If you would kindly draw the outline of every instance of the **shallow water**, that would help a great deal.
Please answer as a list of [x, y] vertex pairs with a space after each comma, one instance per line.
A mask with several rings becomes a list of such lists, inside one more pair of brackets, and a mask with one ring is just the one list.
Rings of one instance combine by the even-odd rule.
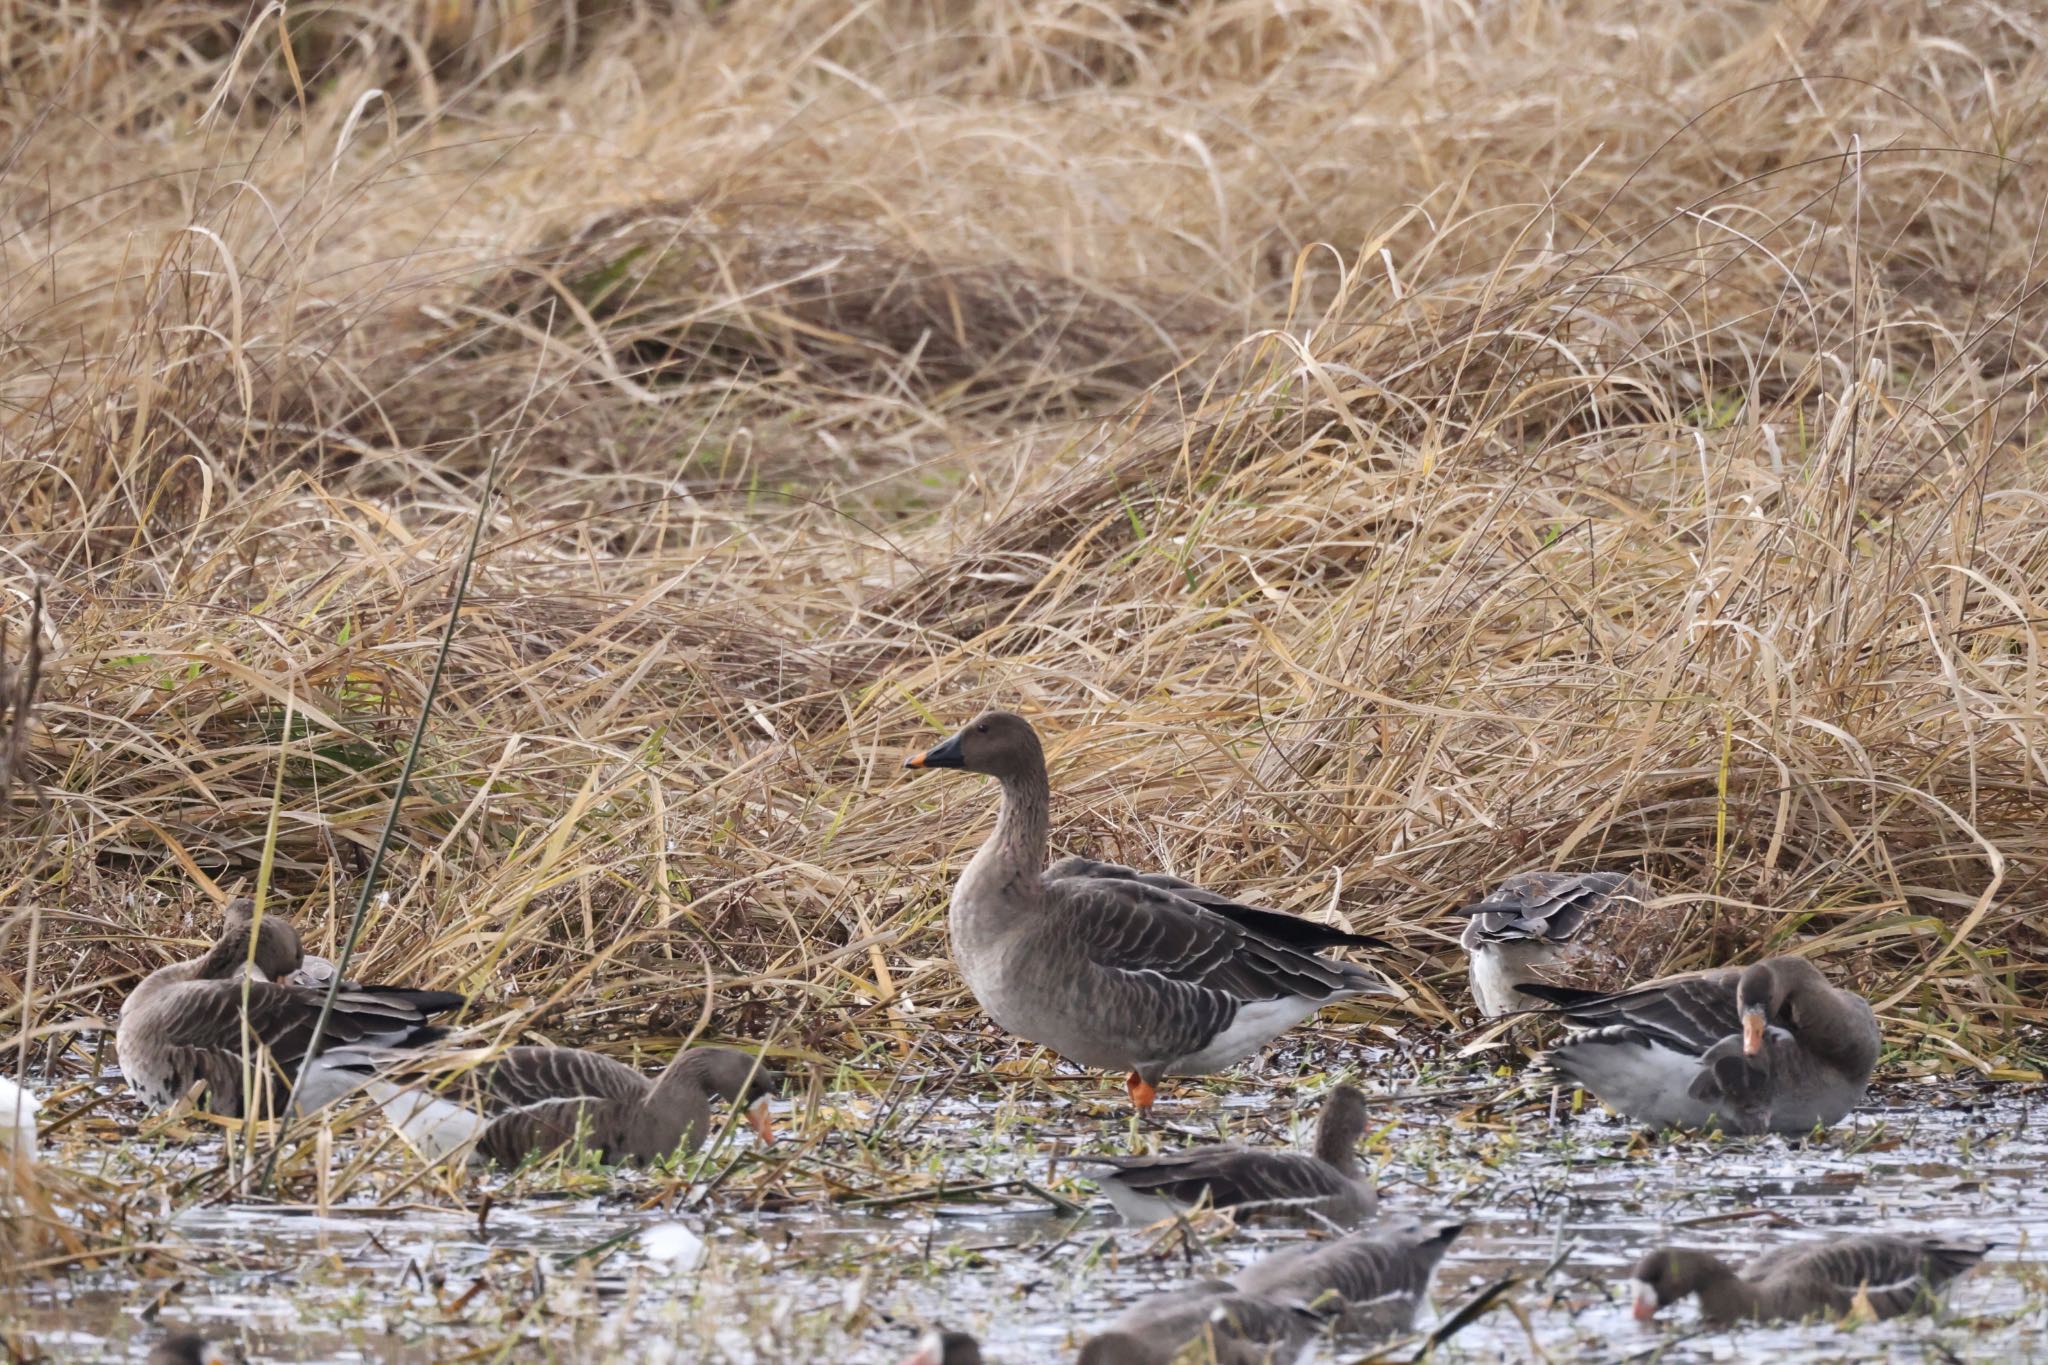
[[[46, 1286], [10, 1304], [10, 1330], [56, 1361], [138, 1358], [172, 1325], [239, 1339], [253, 1360], [607, 1359], [748, 1362], [899, 1360], [928, 1321], [977, 1331], [995, 1362], [1052, 1361], [1138, 1296], [1232, 1269], [1308, 1234], [1298, 1226], [1258, 1222], [1203, 1243], [1120, 1225], [1086, 1186], [1084, 1152], [1128, 1150], [1134, 1131], [1102, 1093], [1061, 1084], [1079, 1103], [1021, 1084], [1010, 1095], [893, 1102], [841, 1093], [784, 1122], [798, 1134], [760, 1161], [706, 1162], [725, 1177], [698, 1210], [643, 1206], [693, 1203], [704, 1190], [633, 1173], [575, 1195], [532, 1194], [532, 1178], [473, 1177], [459, 1188], [468, 1208], [429, 1188], [410, 1191], [405, 1208], [339, 1207], [329, 1212], [201, 1205], [178, 1211], [169, 1232], [190, 1272], [173, 1283], [89, 1274]], [[1541, 1107], [1490, 1109], [1470, 1076], [1422, 1082], [1446, 1097], [1382, 1102], [1373, 1142], [1388, 1211], [1450, 1216], [1466, 1222], [1437, 1282], [1440, 1315], [1505, 1275], [1526, 1278], [1510, 1297], [1441, 1346], [1437, 1360], [2048, 1360], [2048, 1279], [2036, 1248], [2048, 1233], [2048, 1141], [2030, 1112], [2040, 1088], [1892, 1087], [1823, 1141], [1649, 1141], [1598, 1115], [1555, 1120]], [[1640, 1252], [1666, 1239], [1743, 1256], [1765, 1245], [1849, 1228], [1911, 1230], [1996, 1240], [1993, 1256], [1958, 1283], [1945, 1316], [1844, 1329], [1820, 1324], [1703, 1334], [1688, 1307], [1649, 1329], [1632, 1322], [1623, 1280]], [[1273, 1121], [1273, 1093], [1249, 1090], [1161, 1104], [1164, 1121], [1192, 1137], [1222, 1131], [1263, 1143], [1303, 1137], [1306, 1122]], [[706, 1239], [702, 1270], [678, 1270], [649, 1255], [640, 1234], [678, 1218]], [[1038, 1186], [855, 1207], [824, 1201], [827, 1190], [890, 1199], [939, 1186], [1015, 1180]], [[1342, 1341], [1317, 1359], [1370, 1359], [1372, 1342]], [[494, 1200], [480, 1228], [476, 1205], [487, 1189]]]

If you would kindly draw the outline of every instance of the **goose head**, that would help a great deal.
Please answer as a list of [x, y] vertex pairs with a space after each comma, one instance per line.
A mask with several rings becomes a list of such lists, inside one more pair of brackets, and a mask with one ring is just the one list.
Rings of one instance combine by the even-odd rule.
[[1675, 1248], [1661, 1248], [1643, 1255], [1632, 1272], [1634, 1290], [1633, 1317], [1641, 1323], [1655, 1319], [1658, 1312], [1715, 1282], [1732, 1276], [1733, 1272], [1717, 1258], [1703, 1251]]
[[[303, 956], [300, 938], [295, 928], [281, 914], [264, 914], [259, 925], [256, 921], [254, 899], [238, 896], [226, 906], [222, 941], [236, 944], [235, 958], [248, 961], [268, 981], [284, 981], [299, 969]], [[256, 939], [253, 956], [248, 954], [247, 945], [252, 928]]]
[[1005, 711], [988, 711], [974, 719], [953, 736], [925, 752], [905, 759], [904, 767], [911, 769], [950, 768], [983, 774], [1007, 780], [1044, 772], [1044, 759], [1041, 744], [1031, 725], [1021, 716]]
[[1754, 1056], [1761, 1053], [1766, 1031], [1772, 1024], [1798, 1031], [1810, 1002], [1829, 985], [1815, 965], [1805, 958], [1783, 957], [1757, 962], [1746, 969], [1738, 981], [1737, 1002], [1742, 1024], [1744, 1055]]

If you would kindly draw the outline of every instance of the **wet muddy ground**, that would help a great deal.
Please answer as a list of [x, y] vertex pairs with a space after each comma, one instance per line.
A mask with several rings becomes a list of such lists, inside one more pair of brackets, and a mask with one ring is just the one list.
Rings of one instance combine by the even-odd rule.
[[[1311, 1234], [1299, 1225], [1198, 1220], [1186, 1229], [1124, 1227], [1089, 1186], [1084, 1154], [1225, 1134], [1261, 1143], [1304, 1140], [1313, 1115], [1289, 1107], [1325, 1087], [1320, 1075], [1292, 1094], [1231, 1080], [1161, 1102], [1162, 1128], [1136, 1129], [1108, 1087], [1083, 1078], [1005, 1082], [979, 1090], [899, 1079], [782, 1103], [785, 1138], [764, 1154], [739, 1141], [680, 1176], [564, 1169], [420, 1184], [375, 1206], [363, 1192], [327, 1212], [195, 1199], [146, 1231], [176, 1250], [179, 1273], [138, 1280], [123, 1272], [84, 1272], [7, 1303], [11, 1339], [57, 1361], [139, 1358], [172, 1326], [238, 1339], [252, 1360], [898, 1361], [931, 1321], [976, 1331], [994, 1362], [1054, 1362], [1136, 1297], [1234, 1267]], [[1499, 1082], [1470, 1071], [1417, 1075], [1378, 1105], [1370, 1143], [1388, 1212], [1450, 1217], [1466, 1223], [1437, 1283], [1437, 1320], [1500, 1279], [1520, 1278], [1499, 1303], [1436, 1348], [1443, 1361], [2048, 1360], [2047, 1139], [2035, 1114], [2048, 1089], [1935, 1082], [1882, 1086], [1854, 1120], [1817, 1141], [1648, 1139], [1594, 1110], [1555, 1118], [1543, 1103], [1495, 1101]], [[1686, 1306], [1651, 1328], [1631, 1321], [1625, 1279], [1641, 1251], [1667, 1239], [1741, 1256], [1769, 1244], [1852, 1229], [1908, 1229], [1995, 1240], [1992, 1258], [1958, 1283], [1943, 1316], [1845, 1329], [1828, 1324], [1704, 1333]], [[47, 1162], [91, 1161], [200, 1176], [219, 1159], [217, 1144], [125, 1144], [114, 1154], [60, 1138], [43, 1153]], [[1433, 1319], [1402, 1343], [1337, 1340], [1313, 1359], [1413, 1359]], [[676, 1248], [678, 1222], [704, 1239], [702, 1260]]]

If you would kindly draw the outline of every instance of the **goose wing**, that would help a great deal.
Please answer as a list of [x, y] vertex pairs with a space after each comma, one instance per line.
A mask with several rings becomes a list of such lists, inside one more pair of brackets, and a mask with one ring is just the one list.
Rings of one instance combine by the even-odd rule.
[[1926, 1307], [1934, 1292], [1979, 1262], [1989, 1250], [1989, 1244], [1884, 1235], [1862, 1235], [1777, 1248], [1745, 1265], [1740, 1274], [1786, 1302], [1779, 1307], [1784, 1316], [1797, 1317], [1820, 1311], [1847, 1313], [1860, 1293], [1880, 1317], [1896, 1316]]
[[[245, 1020], [250, 1038], [263, 1044], [279, 1062], [294, 1064], [306, 1055], [325, 994], [312, 989], [251, 979], [194, 981], [177, 987], [175, 999], [153, 1012], [152, 1029], [156, 1039], [166, 1047], [240, 1051]], [[466, 1004], [465, 997], [455, 993], [391, 987], [358, 987], [339, 992], [322, 1038], [322, 1048], [407, 1038], [429, 1025], [431, 1018]]]
[[1255, 1263], [1234, 1277], [1233, 1284], [1248, 1292], [1291, 1297], [1314, 1307], [1332, 1297], [1341, 1300], [1346, 1311], [1354, 1312], [1378, 1303], [1417, 1303], [1427, 1295], [1438, 1266], [1452, 1241], [1462, 1232], [1462, 1224], [1451, 1223], [1425, 1227], [1418, 1224], [1370, 1227], [1319, 1247], [1290, 1250]]
[[1244, 903], [1166, 873], [1145, 873], [1128, 866], [1073, 856], [1055, 862], [1043, 875], [1047, 883], [1064, 880], [1099, 880], [1131, 883], [1167, 892], [1179, 899], [1225, 917], [1245, 929], [1273, 941], [1310, 952], [1339, 947], [1390, 948], [1389, 942], [1291, 914]]
[[1263, 1152], [1239, 1147], [1219, 1146], [1153, 1157], [1099, 1157], [1090, 1159], [1115, 1169], [1109, 1178], [1131, 1190], [1157, 1195], [1182, 1204], [1194, 1204], [1206, 1189], [1214, 1207], [1299, 1203], [1340, 1197], [1349, 1191], [1339, 1174], [1321, 1161], [1299, 1153]]
[[1456, 908], [1456, 913], [1472, 917], [1474, 937], [1487, 942], [1534, 940], [1560, 945], [1574, 941], [1604, 913], [1625, 902], [1640, 907], [1648, 890], [1639, 877], [1629, 872], [1566, 873], [1532, 870], [1508, 878], [1479, 901]]
[[522, 1046], [510, 1048], [482, 1069], [492, 1101], [507, 1106], [528, 1106], [555, 1100], [593, 1099], [635, 1103], [644, 1101], [651, 1089], [651, 1082], [629, 1066], [598, 1053], [566, 1047]]
[[1535, 982], [1521, 984], [1524, 994], [1550, 1002], [1550, 1010], [1582, 1029], [1626, 1027], [1662, 1043], [1699, 1056], [1724, 1037], [1741, 1032], [1736, 989], [1741, 972], [1737, 969], [1719, 969], [1673, 978], [1624, 991], [1606, 994]]
[[1054, 923], [1090, 963], [1122, 977], [1207, 997], [1231, 1009], [1248, 1002], [1289, 999], [1326, 1000], [1367, 993], [1391, 993], [1377, 976], [1351, 963], [1333, 961], [1244, 927], [1232, 918], [1184, 898], [1175, 891], [1130, 879], [1068, 876], [1044, 882], [1044, 894]]

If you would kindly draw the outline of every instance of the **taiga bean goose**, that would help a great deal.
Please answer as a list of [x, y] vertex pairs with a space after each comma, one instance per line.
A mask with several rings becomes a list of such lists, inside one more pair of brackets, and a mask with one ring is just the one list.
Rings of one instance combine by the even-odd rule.
[[1344, 1332], [1385, 1336], [1410, 1329], [1418, 1310], [1430, 1297], [1441, 1261], [1463, 1227], [1455, 1223], [1424, 1224], [1408, 1220], [1370, 1226], [1325, 1244], [1282, 1252], [1257, 1262], [1231, 1279], [1240, 1291], [1302, 1305], [1335, 1318]]
[[[301, 965], [300, 941], [289, 921], [275, 913], [254, 919], [254, 902], [243, 897], [228, 904], [221, 938], [202, 957], [156, 969], [136, 987], [123, 1005], [116, 1034], [117, 1057], [126, 1083], [152, 1105], [169, 1105], [204, 1080], [203, 1105], [217, 1114], [240, 1117], [250, 1110], [275, 1116], [307, 1051], [325, 992], [284, 983]], [[321, 1042], [323, 1052], [332, 1047], [400, 1051], [422, 1047], [442, 1035], [428, 1020], [465, 1004], [461, 994], [383, 986], [356, 986], [339, 993]], [[321, 1065], [309, 1073], [298, 1107], [309, 1112], [337, 1099], [353, 1084], [344, 1074]], [[253, 1106], [244, 1081], [256, 1084]]]
[[1321, 1323], [1301, 1306], [1238, 1290], [1230, 1282], [1209, 1281], [1142, 1300], [1082, 1345], [1076, 1365], [1172, 1365], [1185, 1359], [1224, 1365], [1257, 1365], [1293, 1361]]
[[1283, 1209], [1316, 1215], [1342, 1226], [1355, 1226], [1374, 1214], [1377, 1199], [1372, 1174], [1361, 1166], [1356, 1149], [1366, 1127], [1365, 1097], [1353, 1086], [1341, 1085], [1329, 1092], [1319, 1119], [1312, 1153], [1262, 1151], [1235, 1145], [1216, 1145], [1156, 1156], [1088, 1158], [1115, 1169], [1098, 1180], [1104, 1192], [1126, 1221], [1151, 1223], [1195, 1204], [1206, 1194], [1212, 1207], [1250, 1210]]
[[578, 1140], [607, 1164], [645, 1164], [681, 1152], [694, 1152], [712, 1131], [711, 1098], [745, 1104], [748, 1122], [764, 1143], [773, 1137], [766, 1104], [779, 1087], [777, 1073], [756, 1055], [721, 1046], [681, 1050], [654, 1081], [625, 1064], [593, 1052], [565, 1047], [519, 1046], [461, 1069], [443, 1086], [431, 1078], [397, 1078], [387, 1070], [367, 1085], [401, 1133], [431, 1163], [465, 1149], [507, 1168]]
[[1707, 1251], [1669, 1248], [1652, 1251], [1634, 1269], [1634, 1317], [1642, 1322], [1689, 1295], [1698, 1294], [1705, 1322], [1721, 1327], [1745, 1320], [1763, 1321], [1846, 1316], [1862, 1302], [1877, 1319], [1931, 1309], [1946, 1285], [1979, 1262], [1990, 1250], [1987, 1244], [1928, 1238], [1869, 1234], [1789, 1245], [1760, 1255], [1736, 1271]]
[[1076, 858], [1046, 868], [1050, 791], [1042, 750], [1032, 726], [1014, 713], [988, 712], [905, 767], [961, 769], [997, 777], [1003, 793], [995, 830], [962, 872], [951, 899], [949, 924], [954, 954], [971, 993], [1000, 1028], [1085, 1066], [1128, 1072], [1127, 1088], [1140, 1111], [1150, 1108], [1162, 1077], [1219, 1072], [1243, 1060], [1326, 1004], [1366, 994], [1398, 994], [1365, 968], [1316, 956], [1316, 948], [1386, 944], [1286, 914], [1242, 905], [1175, 879]]
[[1640, 876], [1626, 872], [1569, 873], [1534, 871], [1511, 876], [1481, 900], [1456, 911], [1470, 918], [1460, 940], [1468, 955], [1469, 980], [1480, 1013], [1490, 1019], [1543, 1004], [1519, 989], [1526, 982], [1543, 982], [1611, 992], [1659, 965], [1666, 947], [1646, 909], [1649, 886]]
[[1881, 1039], [1871, 1006], [1861, 997], [1833, 986], [1805, 958], [1779, 957], [1753, 964], [1686, 975], [1606, 996], [1529, 983], [1523, 990], [1553, 1003], [1553, 1011], [1586, 1031], [1551, 1048], [1542, 1058], [1553, 1071], [1586, 1089], [1625, 1116], [1651, 1126], [1699, 1129], [1718, 1126], [1733, 1132], [1799, 1134], [1835, 1124], [1859, 1104], [1880, 1053]]

